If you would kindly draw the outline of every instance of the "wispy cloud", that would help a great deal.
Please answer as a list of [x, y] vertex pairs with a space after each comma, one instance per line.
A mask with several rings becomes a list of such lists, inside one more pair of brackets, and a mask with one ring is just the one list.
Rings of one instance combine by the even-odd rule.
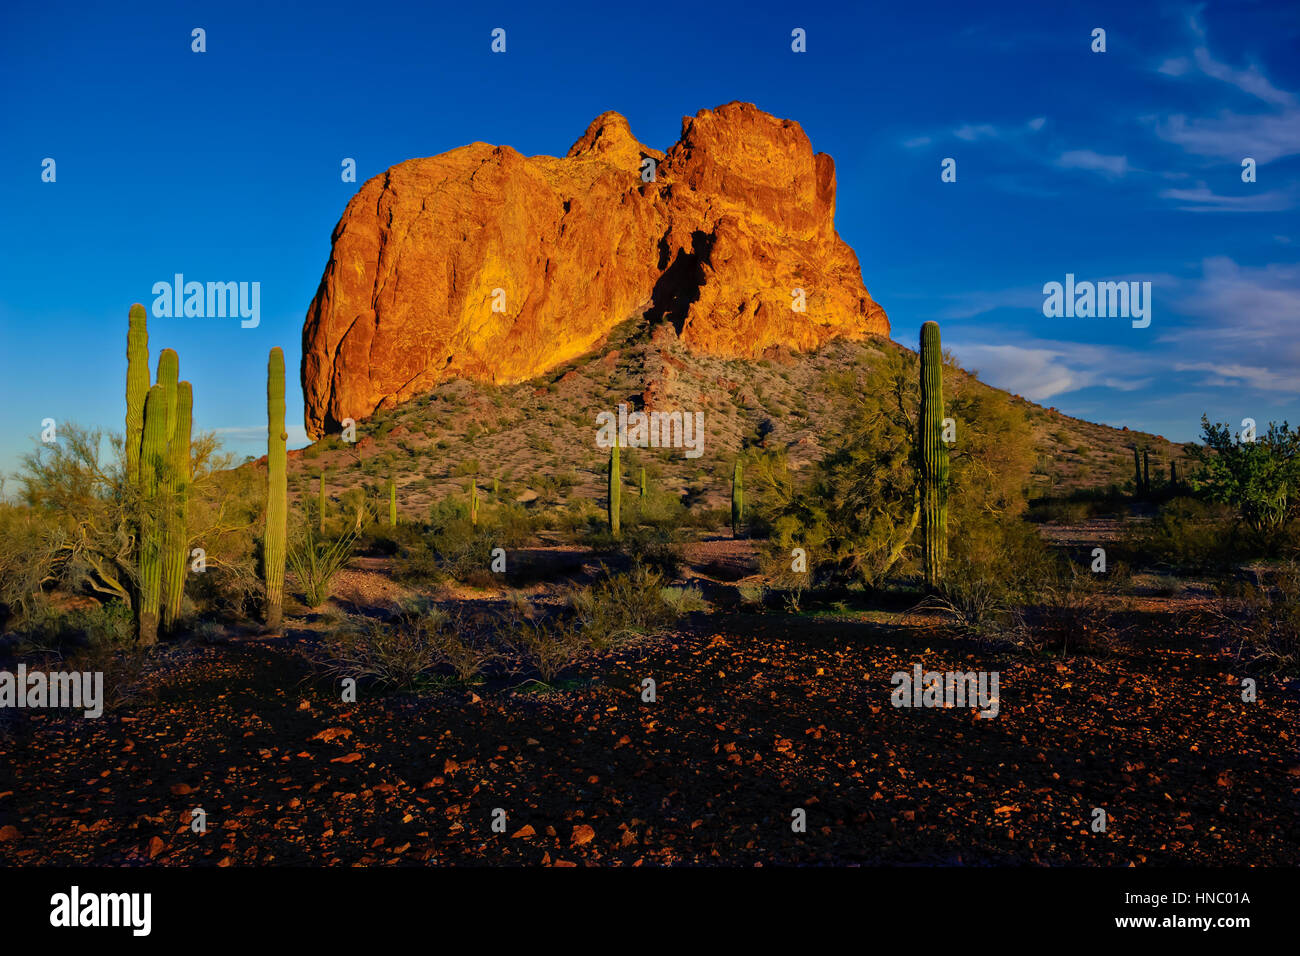
[[1173, 188], [1162, 190], [1158, 195], [1162, 198], [1181, 203], [1179, 210], [1194, 212], [1267, 212], [1282, 211], [1294, 208], [1297, 202], [1297, 191], [1293, 188], [1273, 190], [1247, 195], [1223, 195], [1214, 192], [1202, 181], [1194, 188], [1177, 189]]
[[978, 372], [981, 380], [1036, 402], [1045, 401], [1055, 396], [1095, 386], [1101, 386], [1121, 391], [1133, 391], [1149, 385], [1152, 381], [1140, 356], [1125, 349], [1061, 342], [1031, 342], [1026, 345], [992, 345], [981, 343], [967, 343], [959, 339], [946, 344], [965, 368]]
[[1126, 155], [1104, 155], [1089, 149], [1067, 151], [1061, 154], [1055, 162], [1058, 167], [1068, 169], [1078, 169], [1096, 172], [1108, 178], [1122, 178], [1130, 169]]
[[1157, 71], [1168, 76], [1182, 78], [1206, 77], [1228, 85], [1274, 109], [1270, 112], [1249, 113], [1224, 110], [1214, 116], [1190, 118], [1185, 114], [1174, 114], [1166, 118], [1146, 117], [1154, 124], [1157, 136], [1195, 155], [1221, 160], [1237, 160], [1250, 155], [1260, 163], [1300, 154], [1300, 107], [1295, 94], [1276, 87], [1255, 63], [1240, 69], [1216, 58], [1211, 52], [1206, 41], [1206, 31], [1194, 12], [1189, 18], [1189, 27], [1198, 41], [1190, 57], [1168, 58], [1156, 67]]

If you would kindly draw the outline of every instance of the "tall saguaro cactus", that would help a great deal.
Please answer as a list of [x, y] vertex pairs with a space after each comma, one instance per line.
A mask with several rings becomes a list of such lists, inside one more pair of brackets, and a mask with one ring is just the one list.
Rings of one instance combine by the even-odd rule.
[[936, 322], [928, 321], [921, 326], [920, 343], [920, 433], [922, 521], [923, 535], [923, 562], [925, 583], [928, 588], [936, 588], [942, 579], [947, 553], [947, 505], [949, 460], [947, 447], [942, 438], [943, 417], [942, 358], [939, 327]]
[[151, 645], [157, 643], [162, 583], [162, 561], [163, 545], [159, 501], [160, 477], [167, 467], [166, 456], [168, 442], [166, 424], [172, 413], [167, 407], [168, 393], [162, 385], [155, 385], [149, 389], [145, 399], [139, 464], [141, 509], [140, 513], [138, 638], [142, 645]]
[[131, 306], [129, 313], [129, 327], [127, 339], [127, 358], [128, 362], [126, 388], [125, 450], [128, 482], [137, 487], [140, 480], [140, 459], [144, 422], [144, 408], [146, 397], [150, 389], [150, 378], [148, 348], [147, 314], [143, 305], [137, 303]]
[[268, 479], [265, 534], [263, 544], [263, 558], [266, 593], [265, 619], [268, 630], [277, 630], [281, 627], [286, 551], [287, 521], [287, 434], [285, 430], [285, 368], [283, 352], [279, 347], [271, 348], [268, 364], [267, 395], [268, 425]]
[[189, 489], [191, 478], [191, 444], [193, 395], [191, 383], [182, 380], [176, 387], [175, 426], [167, 444], [167, 493], [164, 499], [164, 550], [162, 560], [162, 626], [165, 632], [171, 630], [180, 615], [185, 583], [188, 548], [187, 524]]
[[743, 524], [744, 512], [743, 479], [743, 465], [738, 457], [734, 464], [731, 494], [731, 520], [733, 537], [739, 536]]
[[620, 454], [617, 433], [610, 454], [608, 470], [608, 493], [607, 498], [608, 524], [611, 535], [617, 538], [621, 533], [620, 521], [621, 515], [621, 475]]

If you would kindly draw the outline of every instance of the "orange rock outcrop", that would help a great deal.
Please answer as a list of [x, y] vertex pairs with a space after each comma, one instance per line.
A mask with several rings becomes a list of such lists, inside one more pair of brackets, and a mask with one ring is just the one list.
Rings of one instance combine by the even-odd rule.
[[[721, 356], [754, 358], [773, 345], [807, 350], [837, 336], [855, 338], [888, 333], [888, 318], [864, 288], [857, 258], [834, 230], [835, 176], [832, 158], [815, 153], [799, 124], [771, 116], [749, 104], [733, 103], [683, 119], [681, 139], [664, 154], [637, 142], [623, 117], [610, 111], [597, 118], [563, 158], [522, 155], [509, 147], [475, 143], [434, 157], [405, 161], [363, 184], [335, 228], [331, 255], [304, 324], [301, 373], [307, 431], [313, 438], [337, 430], [345, 417], [358, 420], [430, 389], [449, 376], [508, 384], [531, 378], [595, 348], [614, 326], [640, 311], [673, 324], [688, 348]], [[653, 182], [642, 175], [653, 160]]]

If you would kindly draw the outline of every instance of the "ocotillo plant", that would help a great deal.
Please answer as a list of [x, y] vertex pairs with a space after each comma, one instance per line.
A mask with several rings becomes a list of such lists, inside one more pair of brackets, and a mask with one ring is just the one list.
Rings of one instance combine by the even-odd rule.
[[942, 359], [939, 325], [928, 320], [922, 325], [920, 337], [920, 434], [921, 484], [924, 580], [928, 588], [936, 588], [942, 579], [947, 553], [948, 448], [942, 439], [943, 416]]
[[283, 351], [278, 347], [270, 349], [267, 384], [268, 434], [266, 524], [263, 545], [263, 560], [266, 591], [265, 622], [269, 630], [277, 630], [281, 627], [286, 551], [287, 521], [287, 458], [285, 420], [285, 369]]
[[326, 505], [325, 482], [325, 469], [322, 467], [319, 477], [318, 500], [318, 525], [320, 533], [323, 537], [325, 533], [325, 517]]
[[162, 569], [162, 626], [165, 631], [170, 631], [179, 617], [183, 598], [188, 552], [187, 524], [189, 489], [191, 478], [192, 385], [187, 380], [177, 384], [175, 426], [167, 446], [167, 471], [170, 485], [164, 520], [164, 549]]
[[139, 580], [138, 636], [141, 644], [151, 645], [157, 642], [162, 576], [162, 530], [159, 518], [159, 475], [164, 470], [167, 445], [166, 421], [169, 416], [166, 390], [159, 384], [148, 390], [145, 403], [139, 466], [141, 507], [139, 558]]
[[144, 403], [150, 388], [150, 376], [148, 356], [147, 314], [143, 305], [135, 304], [130, 309], [127, 348], [128, 365], [126, 387], [127, 410], [125, 424], [125, 448], [128, 483], [137, 487], [140, 479], [139, 461], [144, 422]]
[[397, 504], [395, 484], [394, 478], [390, 477], [389, 482], [389, 509], [390, 527], [395, 527], [397, 523]]
[[731, 520], [733, 537], [738, 536], [743, 523], [744, 504], [743, 491], [743, 468], [739, 458], [734, 462], [731, 495]]
[[611, 449], [608, 470], [608, 486], [607, 505], [609, 530], [612, 536], [616, 537], [620, 536], [621, 530], [620, 524], [621, 512], [621, 477], [620, 454], [617, 436]]

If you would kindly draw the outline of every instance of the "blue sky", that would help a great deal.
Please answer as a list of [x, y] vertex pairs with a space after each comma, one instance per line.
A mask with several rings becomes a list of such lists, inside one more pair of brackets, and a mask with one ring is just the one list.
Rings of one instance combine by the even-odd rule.
[[[9, 0], [0, 16], [0, 395], [0, 470], [11, 470], [46, 418], [122, 429], [126, 308], [179, 271], [194, 280], [261, 282], [261, 325], [244, 330], [237, 319], [151, 319], [151, 349], [177, 348], [183, 375], [194, 383], [196, 426], [221, 431], [232, 451], [263, 451], [266, 350], [279, 344], [296, 373], [303, 319], [326, 262], [331, 231], [358, 184], [396, 163], [478, 141], [509, 144], [526, 154], [562, 155], [600, 111], [618, 109], [641, 141], [663, 150], [677, 138], [682, 116], [737, 99], [797, 121], [838, 166], [837, 229], [859, 255], [867, 288], [889, 313], [895, 338], [912, 346], [921, 322], [937, 318], [956, 356], [993, 383], [1084, 418], [1194, 439], [1202, 411], [1219, 420], [1300, 418], [1300, 71], [1300, 6], [1294, 3], [696, 4], [684, 16], [639, 4], [361, 4], [171, 3], [71, 4]], [[1044, 318], [1042, 286], [1072, 272], [1081, 280], [1125, 279], [1152, 282], [1153, 316], [1145, 330], [1124, 319]], [[301, 392], [290, 388], [291, 437], [303, 442]], [[359, 183], [340, 181], [342, 158], [356, 158]], [[490, 52], [492, 28], [507, 29], [507, 53]], [[790, 51], [792, 28], [807, 30], [807, 53]], [[940, 162], [957, 159], [957, 182], [941, 183]], [[1257, 160], [1257, 182], [1241, 182], [1242, 158]], [[207, 53], [191, 52], [192, 28], [206, 30]], [[1090, 51], [1096, 27], [1106, 29], [1106, 53]], [[56, 160], [56, 182], [41, 182], [44, 158]]]

